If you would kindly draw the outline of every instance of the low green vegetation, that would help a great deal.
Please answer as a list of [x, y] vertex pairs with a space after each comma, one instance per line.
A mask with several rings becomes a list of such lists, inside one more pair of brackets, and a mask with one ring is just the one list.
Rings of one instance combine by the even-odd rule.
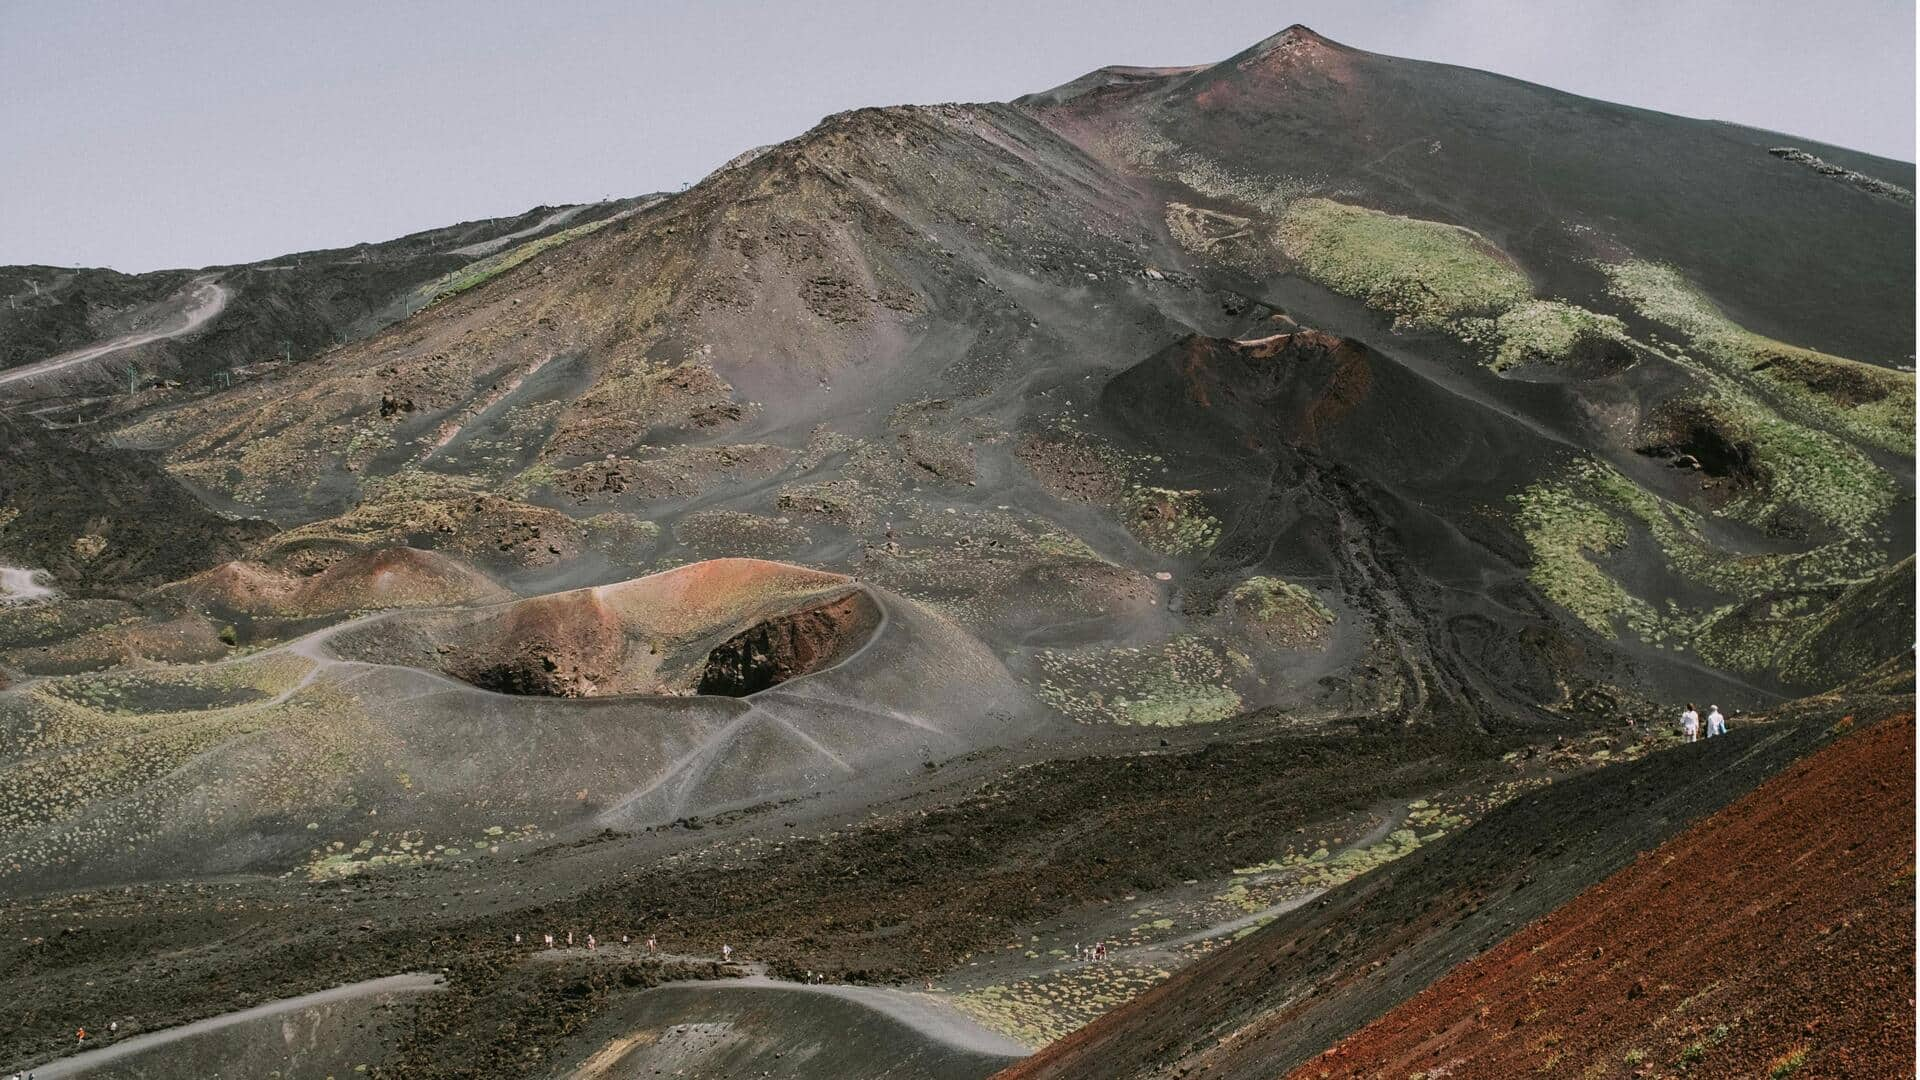
[[1688, 405], [1711, 424], [1728, 443], [1751, 448], [1756, 473], [1720, 511], [1721, 515], [1777, 532], [1795, 532], [1811, 519], [1851, 536], [1873, 529], [1898, 494], [1892, 479], [1867, 456], [1837, 436], [1783, 416], [1740, 382], [1681, 355], [1669, 358], [1696, 374], [1702, 389]]
[[1126, 502], [1126, 520], [1129, 528], [1142, 543], [1153, 550], [1170, 555], [1202, 554], [1213, 547], [1220, 535], [1220, 522], [1209, 510], [1200, 491], [1136, 485], [1130, 489]]
[[1468, 316], [1493, 317], [1532, 297], [1527, 277], [1479, 234], [1453, 225], [1396, 215], [1322, 198], [1293, 201], [1279, 221], [1278, 237], [1282, 250], [1311, 278], [1397, 317], [1398, 322], [1421, 329], [1444, 330], [1452, 320]]
[[1746, 381], [1814, 420], [1829, 423], [1852, 438], [1909, 456], [1913, 453], [1915, 382], [1913, 374], [1895, 371], [1788, 344], [1752, 332], [1730, 320], [1672, 266], [1637, 260], [1603, 265], [1612, 293], [1633, 304], [1644, 316], [1679, 331], [1703, 361], [1721, 375]]
[[1298, 647], [1324, 640], [1327, 628], [1335, 622], [1335, 615], [1310, 589], [1275, 577], [1255, 576], [1235, 587], [1229, 597], [1236, 611], [1252, 622], [1267, 636], [1278, 643]]
[[539, 828], [529, 823], [510, 828], [492, 824], [471, 837], [453, 837], [435, 844], [419, 829], [384, 834], [378, 829], [351, 845], [345, 840], [335, 840], [311, 851], [303, 872], [310, 881], [332, 881], [403, 866], [414, 866], [472, 858], [487, 854], [499, 854], [502, 844], [521, 843], [539, 835]]
[[1036, 1047], [1058, 1040], [1171, 976], [1164, 968], [1111, 962], [1067, 967], [1061, 970], [969, 991], [953, 1000], [957, 1007], [991, 1029]]
[[1218, 722], [1239, 711], [1242, 701], [1231, 681], [1249, 662], [1211, 642], [1194, 636], [1182, 636], [1156, 646], [1041, 651], [1035, 658], [1041, 673], [1039, 698], [1071, 718], [1083, 722], [1154, 726], [1172, 726]]
[[481, 285], [546, 251], [593, 233], [617, 218], [608, 217], [548, 234], [471, 263], [434, 284], [430, 303], [444, 300]]
[[1600, 634], [1613, 634], [1615, 618], [1647, 613], [1650, 609], [1597, 564], [1593, 558], [1624, 548], [1628, 538], [1626, 526], [1615, 514], [1572, 484], [1538, 483], [1513, 497], [1519, 508], [1518, 525], [1534, 557], [1529, 577], [1543, 594]]
[[[1607, 464], [1584, 457], [1514, 496], [1517, 524], [1532, 553], [1531, 581], [1547, 596], [1597, 632], [1610, 635], [1623, 626], [1657, 648], [1692, 648], [1708, 662], [1735, 670], [1756, 671], [1774, 667], [1793, 645], [1815, 629], [1828, 597], [1874, 576], [1885, 556], [1872, 538], [1842, 537], [1803, 551], [1731, 554], [1708, 539], [1704, 515], [1650, 493]], [[1701, 608], [1654, 602], [1632, 593], [1609, 566], [1610, 558], [1621, 554], [1636, 541], [1650, 545], [1675, 574], [1720, 596], [1720, 601]]]
[[1478, 349], [1491, 369], [1502, 372], [1525, 364], [1561, 364], [1596, 344], [1629, 340], [1621, 321], [1561, 300], [1534, 298], [1530, 280], [1505, 254], [1476, 232], [1446, 223], [1402, 216], [1323, 198], [1291, 200], [1275, 231], [1280, 248], [1306, 276], [1395, 317], [1396, 326], [1447, 333]]
[[1490, 366], [1496, 371], [1505, 371], [1524, 364], [1563, 361], [1595, 343], [1627, 341], [1628, 337], [1624, 324], [1615, 317], [1598, 314], [1560, 300], [1533, 299], [1518, 304], [1494, 319], [1493, 338], [1497, 342]]

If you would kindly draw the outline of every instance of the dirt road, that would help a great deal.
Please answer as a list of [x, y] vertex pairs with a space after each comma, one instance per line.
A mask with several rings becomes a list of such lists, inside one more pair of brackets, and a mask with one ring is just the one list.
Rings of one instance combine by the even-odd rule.
[[368, 995], [438, 989], [442, 984], [439, 976], [423, 974], [402, 974], [344, 985], [327, 990], [274, 1002], [159, 1031], [133, 1036], [94, 1050], [90, 1050], [51, 1062], [33, 1071], [38, 1080], [57, 1080], [64, 1077], [78, 1077], [116, 1060], [250, 1021]]
[[159, 329], [130, 333], [30, 364], [0, 372], [0, 386], [31, 379], [74, 367], [119, 351], [186, 334], [198, 329], [221, 313], [232, 296], [230, 290], [218, 282], [215, 275], [204, 275], [196, 279], [175, 298], [180, 306], [166, 318], [166, 325]]

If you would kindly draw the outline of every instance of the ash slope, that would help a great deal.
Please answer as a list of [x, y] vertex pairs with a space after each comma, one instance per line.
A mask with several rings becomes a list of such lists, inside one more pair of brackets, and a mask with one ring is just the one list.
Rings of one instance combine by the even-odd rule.
[[[56, 398], [67, 392], [127, 385], [127, 365], [140, 369], [142, 382], [165, 378], [206, 386], [230, 380], [231, 370], [280, 359], [307, 358], [344, 341], [364, 336], [421, 308], [437, 289], [452, 287], [465, 271], [516, 245], [598, 221], [645, 200], [631, 199], [598, 204], [537, 208], [513, 217], [461, 223], [379, 243], [285, 255], [249, 264], [128, 274], [102, 268], [80, 269], [30, 265], [0, 267], [0, 290], [9, 300], [0, 314], [0, 370], [5, 397]], [[68, 365], [30, 379], [17, 376], [28, 367], [94, 347], [151, 335], [151, 342], [124, 345], [91, 362]], [[225, 294], [208, 323], [179, 334], [181, 317], [202, 299], [210, 286]]]
[[[161, 745], [160, 755], [97, 753], [111, 791], [72, 802], [63, 777], [22, 759], [12, 791], [37, 838], [95, 845], [32, 869], [45, 886], [114, 881], [73, 902], [109, 911], [102, 937], [75, 934], [64, 895], [13, 901], [42, 939], [8, 944], [61, 999], [185, 1020], [307, 982], [468, 963], [450, 993], [508, 994], [525, 967], [500, 942], [562, 914], [746, 943], [781, 966], [872, 979], [939, 973], [1071, 909], [1281, 858], [1274, 839], [1466, 782], [1493, 784], [1516, 730], [1598, 733], [1702, 693], [1734, 710], [1877, 671], [1907, 647], [1912, 560], [1911, 207], [1766, 152], [1775, 136], [1617, 108], [1482, 74], [1359, 53], [1294, 28], [1216, 66], [1100, 73], [1020, 104], [856, 110], [604, 225], [481, 256], [459, 288], [378, 333], [213, 392], [172, 387], [92, 402], [27, 458], [77, 432], [166, 471], [133, 506], [172, 505], [200, 544], [96, 516], [82, 487], [43, 513], [57, 480], [0, 505], [0, 556], [59, 576], [60, 602], [0, 613], [6, 705], [53, 702], [88, 745]], [[1801, 729], [1735, 734], [1754, 754], [1714, 777], [1648, 763], [1567, 789], [1626, 815], [1561, 852], [1532, 832], [1486, 833], [1348, 891], [1413, 912], [1431, 896], [1502, 892], [1522, 919], [1578, 891], [1807, 748]], [[849, 660], [750, 697], [629, 698], [600, 687], [751, 690], [758, 654], [817, 658], [813, 627], [864, 628], [871, 610], [837, 591], [806, 595], [785, 629], [642, 646], [648, 624], [597, 600], [629, 579], [736, 555], [851, 577], [892, 620]], [[1344, 1035], [1512, 928], [1478, 907], [1459, 933], [1422, 936], [1397, 983], [1332, 996], [1311, 1032]], [[118, 795], [198, 787], [237, 798], [208, 844], [190, 799], [171, 804], [163, 853]], [[220, 885], [259, 932], [237, 946], [209, 884], [153, 885], [186, 869], [256, 871]], [[495, 1062], [553, 1048], [557, 1026], [490, 1033], [452, 1023]], [[14, 1026], [21, 1053], [57, 1053], [67, 1019], [35, 1003]], [[609, 1005], [598, 989], [554, 986], [539, 1008], [566, 1026]], [[1345, 900], [1303, 932], [1337, 942], [1378, 926]], [[1911, 168], [1816, 147], [1821, 158], [1909, 187]], [[764, 742], [673, 756], [743, 717]], [[611, 832], [707, 807], [736, 810], [693, 829]], [[1620, 779], [1668, 783], [1684, 812], [1660, 815]], [[731, 657], [713, 686], [692, 679], [680, 647]], [[243, 731], [234, 716], [286, 692], [271, 731]], [[364, 793], [395, 826], [374, 829], [340, 798]], [[428, 1037], [415, 1050], [449, 1073], [472, 1067]], [[419, 604], [495, 601], [494, 584], [528, 600], [446, 613]], [[472, 807], [496, 796], [514, 804], [493, 835]], [[325, 636], [364, 653], [304, 667]], [[340, 951], [374, 916], [380, 951]], [[540, 652], [502, 651], [526, 627], [549, 635]], [[16, 743], [50, 730], [29, 715], [3, 729]], [[491, 695], [502, 682], [581, 698]]]
[[[626, 529], [625, 568], [722, 553], [778, 557], [849, 570], [954, 613], [1076, 720], [1206, 720], [1273, 704], [1310, 719], [1355, 714], [1575, 715], [1688, 689], [1749, 705], [1825, 685], [1803, 647], [1832, 603], [1880, 603], [1854, 586], [1911, 553], [1913, 378], [1886, 365], [1911, 354], [1912, 209], [1767, 154], [1767, 134], [1619, 108], [1476, 72], [1371, 55], [1292, 28], [1219, 65], [1090, 79], [1020, 104], [859, 110], [727, 167], [687, 192], [551, 249], [378, 335], [292, 370], [146, 415], [117, 432], [224, 507], [274, 518], [302, 540], [352, 547], [368, 516], [447, 511], [481, 491], [545, 530], [505, 573], [557, 573], [588, 548], [583, 522]], [[1208, 387], [1169, 369], [1226, 360]], [[1908, 180], [1897, 163], [1852, 159], [1862, 170]], [[1149, 649], [1146, 664], [1116, 661], [1118, 648]], [[1121, 666], [1146, 673], [1113, 695]]]

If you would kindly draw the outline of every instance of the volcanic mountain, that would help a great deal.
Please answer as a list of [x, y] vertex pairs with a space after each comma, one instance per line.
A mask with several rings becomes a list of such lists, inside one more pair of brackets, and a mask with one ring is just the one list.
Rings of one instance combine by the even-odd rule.
[[[72, 1012], [160, 992], [125, 961], [165, 949], [173, 995], [141, 1021], [155, 1025], [430, 966], [459, 972], [379, 1054], [412, 1077], [626, 1062], [772, 1062], [826, 1029], [816, 1008], [725, 1007], [759, 1041], [637, 1053], [618, 1017], [698, 1014], [622, 996], [699, 971], [505, 954], [510, 935], [556, 920], [668, 932], [701, 958], [729, 941], [792, 982], [941, 979], [979, 1024], [1037, 1046], [1211, 952], [1161, 993], [1222, 1033], [1250, 1020], [1174, 990], [1223, 986], [1259, 1008], [1332, 985], [1251, 1069], [1299, 1063], [1817, 748], [1840, 713], [1912, 709], [1914, 166], [1774, 133], [1611, 105], [1477, 71], [1370, 54], [1293, 27], [1210, 66], [1104, 69], [1010, 103], [862, 108], [735, 159], [685, 192], [421, 234], [380, 257], [97, 280], [0, 271], [55, 299], [0, 327], [10, 365], [63, 364], [1, 385], [0, 562], [51, 573], [57, 597], [0, 610], [0, 833], [24, 944], [0, 946], [63, 1002], [8, 1017], [9, 1057], [50, 1052]], [[1082, 1047], [1117, 1047], [1146, 1074], [1194, 1048], [1118, 1014], [1030, 1067], [1101, 1070]], [[1726, 709], [1744, 749], [1705, 779], [1653, 728], [1690, 699]], [[977, 1073], [1005, 1062], [1005, 1044], [924, 1016], [925, 1001], [854, 997], [939, 1044], [924, 1060]], [[1351, 964], [1370, 898], [1390, 895], [1406, 950], [1389, 993]], [[1411, 887], [1442, 897], [1508, 896], [1512, 915], [1423, 923]], [[1594, 817], [1592, 836], [1562, 847], [1515, 822], [1543, 806]], [[1126, 970], [1074, 968], [1068, 947], [1123, 936]], [[100, 938], [61, 936], [71, 887], [104, 914]], [[130, 392], [105, 357], [157, 327]], [[296, 322], [305, 334], [274, 363], [245, 364]], [[233, 881], [214, 907], [179, 882]]]

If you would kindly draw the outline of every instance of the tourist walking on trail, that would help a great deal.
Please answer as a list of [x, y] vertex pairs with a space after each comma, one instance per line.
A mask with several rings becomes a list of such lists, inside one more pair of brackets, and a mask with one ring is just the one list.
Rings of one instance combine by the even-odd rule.
[[1688, 742], [1698, 741], [1700, 726], [1700, 717], [1694, 705], [1690, 702], [1681, 715], [1681, 732]]
[[650, 954], [657, 951], [657, 941], [654, 936], [649, 935], [646, 941], [646, 948]]
[[723, 962], [730, 962], [733, 951], [730, 944], [723, 944], [721, 952], [722, 952]]
[[553, 933], [549, 932], [543, 935], [544, 947], [550, 950], [555, 947], [555, 939]]
[[587, 948], [591, 951], [597, 951], [597, 941], [594, 935], [589, 933], [586, 938]]
[[1711, 705], [1709, 714], [1707, 718], [1707, 729], [1706, 734], [1708, 738], [1726, 734], [1726, 723], [1725, 718], [1716, 705]]

